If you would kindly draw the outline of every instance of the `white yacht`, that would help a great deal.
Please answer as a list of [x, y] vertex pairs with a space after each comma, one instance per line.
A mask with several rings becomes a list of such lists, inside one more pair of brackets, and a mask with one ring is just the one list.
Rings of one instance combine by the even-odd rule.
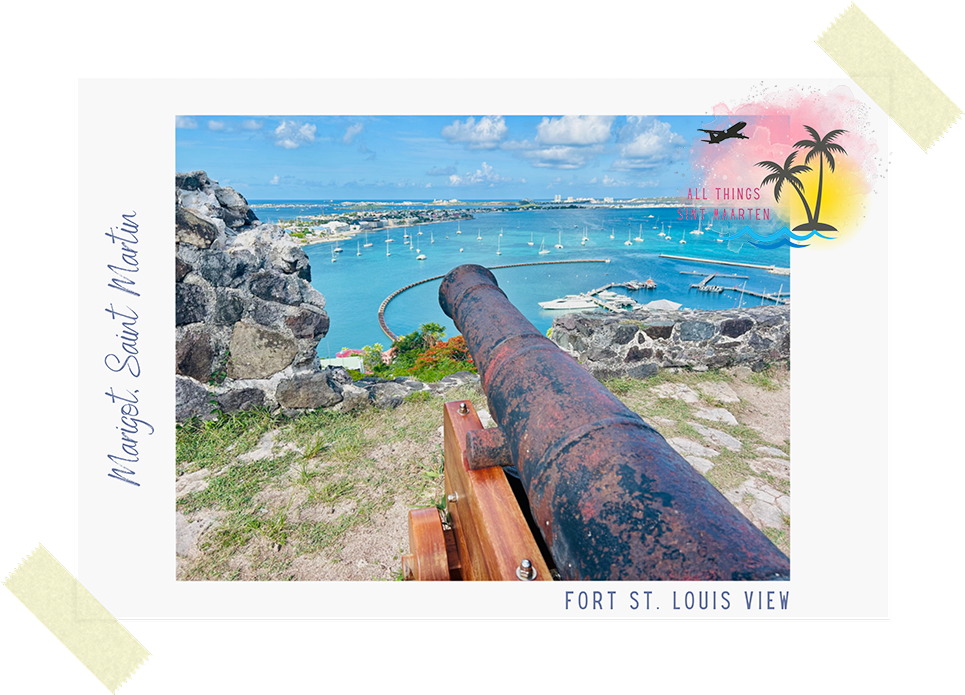
[[566, 295], [565, 297], [538, 303], [541, 308], [545, 310], [563, 310], [586, 309], [593, 309], [597, 307], [597, 304], [581, 295]]

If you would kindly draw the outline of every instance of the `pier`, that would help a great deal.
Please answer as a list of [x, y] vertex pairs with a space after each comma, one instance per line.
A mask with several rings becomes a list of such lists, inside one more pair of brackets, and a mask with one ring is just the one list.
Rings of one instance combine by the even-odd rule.
[[[445, 275], [440, 275], [420, 280], [410, 284], [397, 290], [388, 296], [381, 304], [378, 311], [378, 318], [380, 326], [387, 337], [394, 343], [399, 337], [390, 330], [385, 321], [384, 316], [385, 311], [389, 303], [397, 296], [407, 290], [422, 284], [436, 280], [440, 280]], [[488, 266], [489, 270], [527, 266], [551, 265], [581, 263], [609, 263], [609, 259], [590, 259], [588, 260], [565, 260], [519, 263], [494, 266]]]
[[700, 271], [680, 271], [680, 274], [691, 275], [706, 275], [703, 280], [698, 283], [691, 284], [690, 287], [699, 291], [718, 294], [723, 292], [725, 288], [717, 285], [709, 285], [708, 283], [716, 277], [726, 277], [733, 278], [748, 279], [748, 277], [734, 274], [724, 274], [712, 273], [708, 275]]
[[664, 254], [660, 254], [659, 257], [664, 258], [702, 263], [714, 264], [739, 267], [745, 267], [765, 270], [773, 274], [790, 275], [790, 268], [785, 268], [774, 266], [770, 266], [709, 259], [704, 259]]

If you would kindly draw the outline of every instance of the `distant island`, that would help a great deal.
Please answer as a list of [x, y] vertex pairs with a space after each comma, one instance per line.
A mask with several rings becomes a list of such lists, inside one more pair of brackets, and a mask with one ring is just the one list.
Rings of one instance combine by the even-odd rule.
[[[413, 227], [429, 224], [473, 219], [478, 214], [516, 211], [582, 209], [670, 208], [695, 207], [693, 198], [677, 197], [637, 198], [626, 200], [579, 198], [568, 198], [564, 200], [542, 201], [527, 199], [516, 201], [482, 201], [465, 202], [456, 200], [412, 201], [342, 201], [337, 204], [347, 208], [344, 212], [310, 215], [301, 215], [289, 220], [280, 220], [278, 224], [303, 245], [346, 240], [358, 234], [400, 227]], [[312, 204], [307, 201], [250, 203], [252, 210], [263, 209], [282, 210], [288, 208], [303, 208]]]

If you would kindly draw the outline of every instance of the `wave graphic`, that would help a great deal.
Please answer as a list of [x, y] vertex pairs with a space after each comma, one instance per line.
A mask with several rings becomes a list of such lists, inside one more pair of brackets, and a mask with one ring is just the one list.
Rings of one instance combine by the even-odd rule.
[[785, 245], [794, 248], [805, 248], [808, 244], [793, 243], [805, 241], [816, 235], [824, 239], [835, 239], [833, 237], [826, 236], [814, 230], [805, 235], [796, 235], [786, 226], [767, 236], [762, 236], [757, 233], [749, 226], [745, 226], [741, 231], [734, 235], [727, 237], [720, 237], [723, 242], [737, 239], [746, 235], [751, 237], [750, 243], [756, 247], [764, 249], [774, 249]]

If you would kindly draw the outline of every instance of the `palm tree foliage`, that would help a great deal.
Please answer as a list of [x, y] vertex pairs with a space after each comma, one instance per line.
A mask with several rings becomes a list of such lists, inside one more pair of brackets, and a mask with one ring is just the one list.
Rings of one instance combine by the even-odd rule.
[[779, 203], [784, 182], [788, 183], [798, 194], [804, 206], [808, 219], [808, 225], [813, 222], [810, 208], [803, 194], [804, 187], [798, 176], [806, 172], [812, 171], [811, 167], [803, 165], [793, 165], [797, 152], [791, 152], [783, 166], [773, 161], [763, 161], [756, 164], [773, 172], [762, 180], [761, 185], [775, 184], [774, 191], [775, 201]]
[[813, 219], [809, 219], [807, 229], [824, 229], [835, 231], [830, 225], [822, 224], [818, 228], [823, 188], [823, 173], [824, 161], [827, 160], [830, 172], [834, 172], [835, 165], [834, 154], [847, 154], [844, 148], [833, 141], [847, 131], [839, 129], [830, 131], [822, 138], [813, 127], [804, 125], [812, 140], [801, 140], [794, 144], [794, 148], [806, 148], [810, 149], [804, 161], [806, 165], [816, 156], [819, 160], [819, 183]]

